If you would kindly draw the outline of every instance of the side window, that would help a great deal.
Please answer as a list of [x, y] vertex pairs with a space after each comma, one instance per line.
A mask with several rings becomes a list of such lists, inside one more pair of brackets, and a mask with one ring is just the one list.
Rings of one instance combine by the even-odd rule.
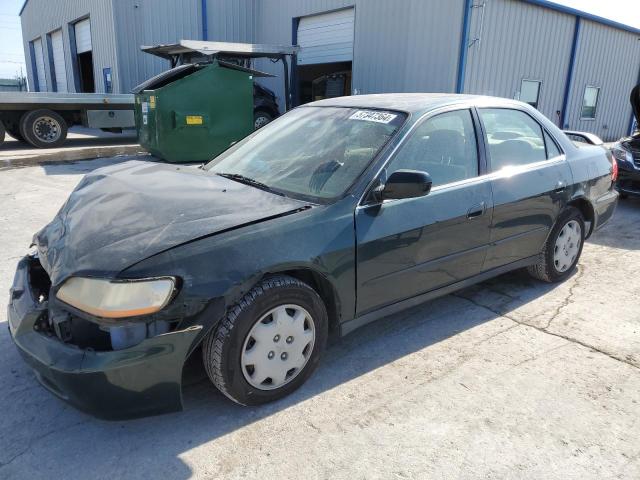
[[544, 137], [546, 146], [547, 158], [550, 159], [561, 155], [562, 153], [556, 143], [545, 130]]
[[491, 170], [496, 171], [508, 166], [519, 166], [546, 160], [547, 158], [542, 128], [534, 119], [522, 111], [509, 109], [479, 109], [479, 113], [484, 125], [486, 137], [490, 155]]
[[409, 139], [401, 148], [388, 167], [388, 174], [400, 169], [408, 169], [424, 171], [430, 174], [433, 180], [433, 186], [441, 185], [474, 177], [478, 175], [478, 160], [476, 135], [470, 110], [457, 110], [435, 116], [425, 121], [416, 128]]

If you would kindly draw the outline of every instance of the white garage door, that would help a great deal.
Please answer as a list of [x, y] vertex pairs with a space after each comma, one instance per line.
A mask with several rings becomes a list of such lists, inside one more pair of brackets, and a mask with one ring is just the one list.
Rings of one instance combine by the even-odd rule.
[[57, 91], [60, 92], [68, 92], [67, 88], [66, 69], [64, 53], [62, 30], [58, 30], [51, 34], [51, 43], [56, 83]]
[[38, 91], [47, 91], [47, 84], [46, 86], [45, 70], [44, 55], [42, 41], [39, 37], [38, 39], [33, 41], [33, 47], [35, 59], [36, 73], [38, 84]]
[[90, 22], [88, 18], [75, 24], [76, 49], [77, 53], [81, 53], [92, 50]]
[[354, 15], [354, 8], [300, 18], [298, 29], [297, 42], [301, 48], [296, 62], [300, 65], [353, 61]]

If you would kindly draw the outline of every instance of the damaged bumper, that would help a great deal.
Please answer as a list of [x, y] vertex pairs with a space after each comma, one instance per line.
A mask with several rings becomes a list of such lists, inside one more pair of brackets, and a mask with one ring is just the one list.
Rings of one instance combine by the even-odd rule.
[[32, 290], [29, 280], [29, 258], [25, 257], [19, 263], [10, 293], [10, 302], [8, 306], [8, 321], [11, 335], [21, 355], [32, 368], [42, 385], [56, 395], [81, 410], [100, 418], [114, 420], [179, 411], [182, 406], [181, 383], [182, 369], [187, 356], [202, 327], [195, 326], [146, 339], [134, 347], [115, 351], [94, 351], [63, 343], [58, 338], [38, 331], [34, 328], [38, 320], [47, 313], [46, 303], [39, 302]]

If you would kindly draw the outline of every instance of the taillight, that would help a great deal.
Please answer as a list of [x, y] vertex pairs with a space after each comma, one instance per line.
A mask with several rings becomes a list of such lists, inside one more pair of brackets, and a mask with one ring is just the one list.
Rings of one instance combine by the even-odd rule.
[[616, 181], [618, 177], [618, 167], [617, 160], [614, 158], [612, 158], [612, 171], [611, 176], [612, 182], [616, 182]]

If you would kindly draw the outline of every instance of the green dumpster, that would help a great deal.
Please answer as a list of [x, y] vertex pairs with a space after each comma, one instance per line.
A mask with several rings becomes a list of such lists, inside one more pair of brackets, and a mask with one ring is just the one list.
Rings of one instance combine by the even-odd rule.
[[155, 156], [170, 162], [204, 162], [210, 160], [229, 147], [231, 143], [242, 139], [253, 131], [253, 77], [260, 73], [230, 63], [214, 60], [210, 63], [181, 65], [148, 80], [134, 89], [136, 126], [140, 145]]

